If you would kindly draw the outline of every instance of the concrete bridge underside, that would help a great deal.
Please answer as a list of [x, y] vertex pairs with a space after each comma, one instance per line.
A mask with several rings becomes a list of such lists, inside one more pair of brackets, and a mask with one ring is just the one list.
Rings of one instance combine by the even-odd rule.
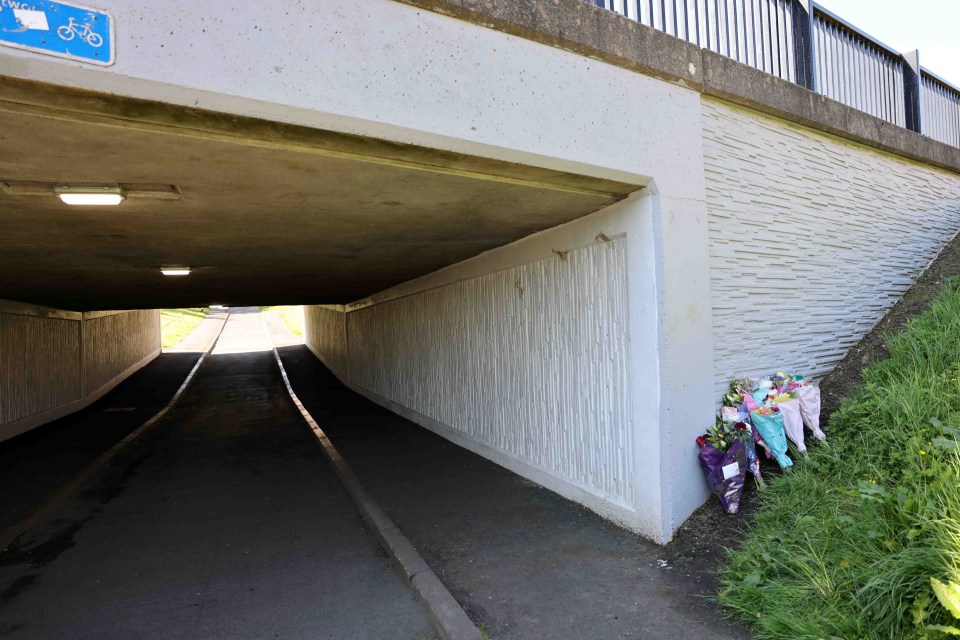
[[[65, 309], [87, 310], [252, 304], [349, 302], [613, 204], [641, 186], [356, 136], [0, 77], [0, 290], [4, 298]], [[65, 184], [125, 184], [129, 197], [117, 207], [70, 207], [53, 195], [53, 187]], [[159, 269], [163, 265], [188, 265], [194, 272], [186, 279], [163, 278]], [[178, 199], [149, 197], [172, 188]]]

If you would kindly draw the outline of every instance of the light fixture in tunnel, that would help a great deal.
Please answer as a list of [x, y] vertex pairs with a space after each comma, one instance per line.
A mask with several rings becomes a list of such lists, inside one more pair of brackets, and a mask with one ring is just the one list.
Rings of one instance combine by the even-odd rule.
[[92, 206], [112, 206], [119, 205], [126, 197], [123, 189], [118, 186], [79, 186], [61, 185], [54, 188], [54, 193], [65, 203], [69, 205]]
[[191, 269], [188, 267], [172, 267], [161, 267], [161, 273], [165, 276], [185, 276], [191, 274]]

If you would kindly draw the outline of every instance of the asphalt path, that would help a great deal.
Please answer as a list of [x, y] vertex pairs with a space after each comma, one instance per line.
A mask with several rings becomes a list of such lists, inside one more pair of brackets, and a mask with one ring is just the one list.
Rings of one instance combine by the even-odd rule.
[[[421, 604], [365, 526], [287, 394], [255, 309], [232, 310], [217, 349], [202, 363], [188, 389], [165, 417], [101, 468], [76, 494], [49, 512], [41, 522], [0, 555], [0, 636], [14, 638], [435, 638], [435, 631]], [[59, 462], [32, 440], [20, 452], [13, 441], [2, 454], [21, 459], [20, 472], [42, 477]], [[103, 406], [74, 425], [73, 438], [81, 438], [120, 398], [108, 396]], [[149, 388], [149, 369], [130, 380]]]

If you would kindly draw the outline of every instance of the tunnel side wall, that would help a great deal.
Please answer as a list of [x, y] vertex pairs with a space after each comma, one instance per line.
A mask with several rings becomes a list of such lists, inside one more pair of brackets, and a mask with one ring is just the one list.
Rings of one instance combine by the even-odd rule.
[[159, 311], [152, 310], [83, 314], [0, 301], [0, 442], [87, 406], [155, 357], [160, 353]]
[[826, 374], [887, 312], [960, 228], [960, 176], [723, 103], [703, 101], [704, 147], [709, 217], [711, 286], [714, 327], [715, 390], [717, 402], [732, 378], [790, 370], [816, 378]]
[[[657, 344], [649, 212], [636, 202], [542, 233], [352, 307], [307, 307], [307, 345], [352, 388], [443, 436], [591, 508], [629, 528], [659, 538], [659, 468], [637, 462], [642, 439], [657, 443], [656, 420], [639, 423], [636, 414], [649, 401], [656, 410]], [[633, 361], [634, 349], [645, 355]]]

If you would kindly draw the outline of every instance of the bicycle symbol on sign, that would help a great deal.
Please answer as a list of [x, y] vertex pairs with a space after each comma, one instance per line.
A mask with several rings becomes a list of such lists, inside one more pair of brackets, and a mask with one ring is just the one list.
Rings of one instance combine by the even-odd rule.
[[92, 30], [89, 22], [79, 26], [71, 16], [67, 24], [59, 27], [57, 30], [58, 36], [65, 41], [70, 41], [76, 36], [88, 44], [93, 47], [100, 47], [103, 43], [103, 38]]

